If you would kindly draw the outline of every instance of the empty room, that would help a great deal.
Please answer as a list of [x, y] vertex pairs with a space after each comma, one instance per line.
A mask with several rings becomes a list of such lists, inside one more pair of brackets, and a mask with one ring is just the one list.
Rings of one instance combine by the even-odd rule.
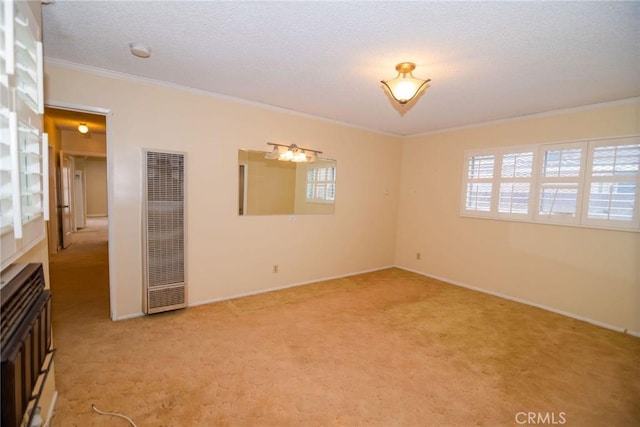
[[[3, 2], [4, 41], [3, 72], [2, 210], [3, 426], [397, 426], [640, 425], [640, 2], [361, 2], [83, 1]], [[37, 275], [39, 304], [17, 321], [11, 304]], [[38, 333], [26, 329], [31, 311]]]

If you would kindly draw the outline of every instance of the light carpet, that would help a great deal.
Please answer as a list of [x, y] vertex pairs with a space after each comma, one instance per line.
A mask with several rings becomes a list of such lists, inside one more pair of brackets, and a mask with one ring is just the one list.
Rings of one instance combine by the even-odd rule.
[[86, 232], [77, 234], [73, 246], [51, 259], [54, 340], [56, 348], [56, 379], [59, 395], [53, 426], [128, 426], [126, 419], [98, 415], [90, 409], [93, 402], [101, 410], [125, 413], [139, 426], [517, 426], [530, 412], [568, 426], [640, 426], [640, 339], [535, 308], [450, 285], [396, 268], [119, 322], [109, 321], [107, 244], [105, 224], [93, 221]]

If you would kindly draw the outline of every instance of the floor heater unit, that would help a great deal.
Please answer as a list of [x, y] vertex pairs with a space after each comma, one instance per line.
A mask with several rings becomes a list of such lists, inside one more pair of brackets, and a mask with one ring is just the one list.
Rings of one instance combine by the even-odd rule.
[[185, 153], [144, 150], [143, 217], [143, 254], [144, 276], [143, 311], [148, 314], [183, 308], [187, 306], [187, 287], [185, 272]]

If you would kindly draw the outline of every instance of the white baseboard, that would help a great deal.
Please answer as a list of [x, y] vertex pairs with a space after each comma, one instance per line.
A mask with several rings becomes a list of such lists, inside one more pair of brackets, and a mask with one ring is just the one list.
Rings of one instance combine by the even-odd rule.
[[58, 392], [56, 391], [58, 390], [54, 391], [53, 397], [50, 405], [47, 417], [43, 425], [43, 427], [47, 427], [51, 425], [50, 424], [54, 416], [58, 397]]
[[[385, 266], [353, 273], [321, 278], [308, 281], [295, 283], [272, 288], [264, 289], [231, 295], [207, 300], [189, 303], [186, 307], [192, 307], [214, 303], [253, 295], [295, 287], [330, 280], [348, 277], [357, 275], [386, 269], [394, 267], [392, 264]], [[118, 316], [113, 320], [118, 321], [141, 317], [146, 315], [142, 312], [141, 312], [120, 316]]]
[[577, 314], [561, 310], [499, 292], [485, 289], [465, 283], [453, 280], [443, 277], [423, 272], [402, 266], [396, 265], [395, 267], [444, 282], [450, 284], [509, 300], [538, 308], [578, 320], [587, 322], [591, 324], [612, 330], [628, 334], [633, 336], [640, 337], [640, 332], [631, 330], [625, 328], [582, 316]]
[[143, 317], [145, 314], [142, 312], [137, 312], [139, 313], [135, 313], [122, 316], [119, 316], [114, 319], [116, 321], [125, 320], [134, 318]]
[[105, 214], [87, 214], [86, 216], [89, 218], [103, 218], [108, 217], [107, 213], [103, 213]]
[[[190, 303], [186, 307], [192, 307], [214, 303], [249, 296], [301, 286], [320, 282], [348, 277], [382, 270], [394, 267], [438, 280], [446, 283], [476, 291], [538, 308], [608, 329], [628, 334], [636, 337], [640, 337], [640, 331], [635, 331], [624, 328], [551, 307], [540, 304], [499, 292], [485, 289], [465, 283], [449, 279], [441, 276], [430, 274], [398, 265], [389, 265], [347, 274], [327, 277], [275, 287], [242, 293]], [[146, 315], [142, 312], [116, 317], [116, 321], [142, 317]]]
[[320, 282], [337, 279], [363, 274], [395, 267], [393, 265], [385, 266], [358, 272], [341, 275], [326, 277], [303, 282], [299, 282], [282, 286], [236, 294], [229, 296], [221, 297], [187, 304], [191, 307], [202, 305], [249, 296], [296, 287]]

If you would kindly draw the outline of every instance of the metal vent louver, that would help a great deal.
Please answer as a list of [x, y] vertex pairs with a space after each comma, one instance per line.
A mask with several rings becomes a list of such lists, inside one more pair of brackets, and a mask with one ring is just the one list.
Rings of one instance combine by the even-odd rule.
[[145, 158], [144, 209], [143, 209], [145, 285], [144, 296], [144, 313], [153, 313], [186, 307], [185, 252], [185, 206], [184, 187], [185, 157], [182, 153], [146, 151]]

